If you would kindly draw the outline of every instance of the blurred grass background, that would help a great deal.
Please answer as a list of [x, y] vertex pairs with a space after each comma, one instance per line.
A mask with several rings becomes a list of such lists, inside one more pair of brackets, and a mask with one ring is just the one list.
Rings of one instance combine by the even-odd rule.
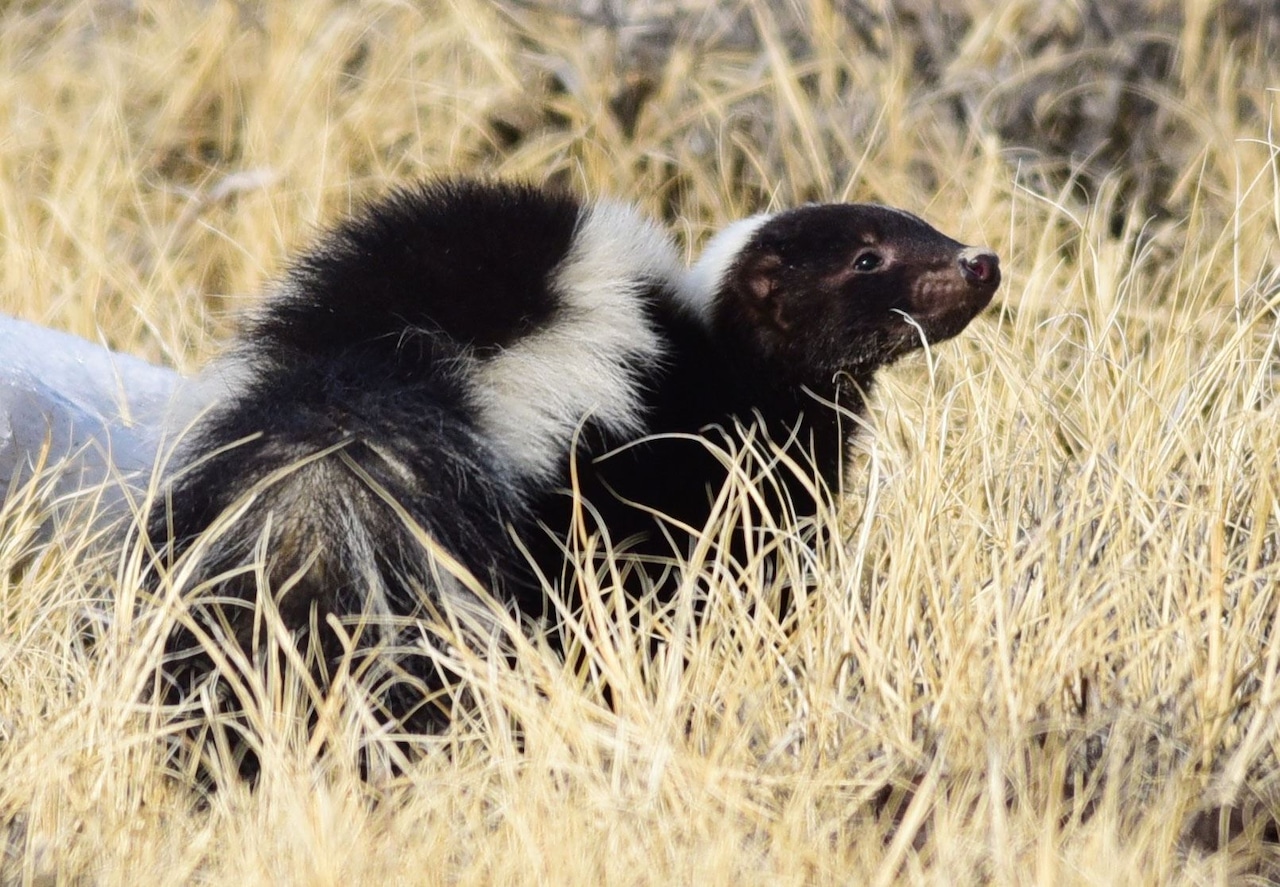
[[[683, 657], [647, 661], [625, 633], [604, 630], [574, 666], [528, 644], [510, 671], [475, 665], [481, 707], [398, 776], [362, 782], [337, 737], [324, 749], [286, 716], [263, 713], [273, 746], [258, 791], [228, 784], [209, 797], [165, 755], [167, 725], [141, 693], [169, 612], [135, 612], [138, 562], [95, 547], [87, 522], [63, 521], [49, 540], [36, 532], [51, 503], [38, 482], [0, 509], [0, 884], [443, 883], [459, 884], [1240, 883], [1277, 877], [1278, 740], [1280, 441], [1277, 420], [1280, 194], [1275, 133], [1280, 8], [1264, 0], [1087, 2], [873, 0], [312, 2], [65, 0], [0, 6], [0, 309], [190, 372], [217, 353], [287, 259], [317, 228], [399, 180], [456, 172], [550, 181], [635, 202], [670, 225], [691, 253], [720, 225], [752, 212], [812, 200], [875, 200], [915, 211], [955, 238], [996, 248], [1007, 274], [996, 304], [955, 341], [886, 371], [857, 447], [835, 539], [815, 552], [792, 537], [779, 542], [798, 607], [781, 623], [748, 604], [778, 589], [745, 587], [711, 562], [690, 565], [689, 591], [710, 596], [714, 618], [684, 632]], [[352, 722], [334, 729], [367, 742], [377, 727]], [[593, 674], [615, 689], [606, 705]]]

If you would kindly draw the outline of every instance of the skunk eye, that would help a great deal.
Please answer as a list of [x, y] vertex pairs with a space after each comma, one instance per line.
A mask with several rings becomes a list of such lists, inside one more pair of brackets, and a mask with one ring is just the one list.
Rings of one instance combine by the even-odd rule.
[[863, 272], [868, 272], [873, 271], [880, 267], [883, 263], [883, 259], [878, 253], [872, 252], [866, 252], [861, 255], [854, 261], [853, 266], [856, 271]]

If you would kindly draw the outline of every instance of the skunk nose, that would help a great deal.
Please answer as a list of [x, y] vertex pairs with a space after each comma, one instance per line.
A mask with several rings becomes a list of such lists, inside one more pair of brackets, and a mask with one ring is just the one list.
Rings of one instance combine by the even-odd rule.
[[999, 257], [986, 248], [978, 247], [970, 247], [960, 252], [959, 263], [963, 274], [968, 282], [978, 285], [984, 285], [993, 287], [998, 286], [1000, 279]]

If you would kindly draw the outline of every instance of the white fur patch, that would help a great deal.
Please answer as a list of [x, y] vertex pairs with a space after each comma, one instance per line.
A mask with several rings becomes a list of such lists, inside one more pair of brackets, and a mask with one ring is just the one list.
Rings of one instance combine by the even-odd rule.
[[656, 280], [676, 287], [682, 271], [676, 248], [663, 230], [630, 207], [605, 201], [583, 209], [570, 251], [554, 272], [553, 286], [563, 301], [551, 323], [480, 364], [476, 376], [481, 407], [480, 426], [522, 471], [539, 478], [551, 478], [568, 451], [577, 428], [589, 416], [617, 433], [637, 433], [643, 430], [643, 413], [635, 371], [663, 358], [662, 344], [636, 295]]
[[762, 213], [734, 222], [716, 234], [706, 245], [698, 261], [683, 277], [677, 291], [678, 300], [705, 322], [709, 322], [712, 302], [732, 263], [762, 225], [772, 218], [774, 214]]

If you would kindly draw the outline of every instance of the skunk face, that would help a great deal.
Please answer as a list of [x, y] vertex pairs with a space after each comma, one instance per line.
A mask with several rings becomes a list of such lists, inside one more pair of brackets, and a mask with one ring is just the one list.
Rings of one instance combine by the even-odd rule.
[[847, 373], [860, 379], [911, 350], [952, 337], [989, 303], [1000, 281], [999, 258], [989, 250], [961, 245], [910, 213], [875, 205], [836, 204], [809, 206], [746, 221], [722, 234], [727, 242], [709, 246], [704, 262], [723, 266], [700, 273], [718, 281], [706, 310], [712, 327], [741, 342], [761, 360], [796, 383], [823, 386], [836, 374]]

